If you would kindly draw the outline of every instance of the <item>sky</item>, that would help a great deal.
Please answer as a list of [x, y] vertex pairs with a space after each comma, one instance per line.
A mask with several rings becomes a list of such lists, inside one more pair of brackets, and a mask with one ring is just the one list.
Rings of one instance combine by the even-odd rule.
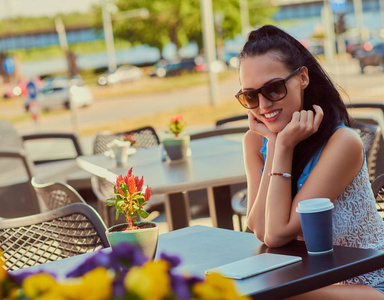
[[59, 13], [82, 12], [87, 12], [92, 4], [96, 3], [100, 3], [101, 0], [0, 0], [0, 19], [11, 16], [13, 17], [18, 16], [50, 16], [55, 15]]

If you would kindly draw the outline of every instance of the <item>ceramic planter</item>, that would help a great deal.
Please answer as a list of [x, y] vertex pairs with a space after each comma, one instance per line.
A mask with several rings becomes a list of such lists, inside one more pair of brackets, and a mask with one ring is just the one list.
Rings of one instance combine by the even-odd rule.
[[136, 222], [135, 225], [139, 227], [139, 229], [124, 231], [128, 224], [128, 223], [119, 224], [111, 227], [107, 229], [106, 234], [109, 243], [112, 248], [121, 242], [127, 242], [132, 243], [140, 247], [140, 248], [145, 255], [152, 259], [154, 258], [156, 252], [158, 240], [158, 235], [159, 229], [158, 224], [154, 222], [143, 221], [141, 222]]
[[163, 145], [168, 157], [171, 161], [172, 160], [186, 159], [189, 148], [190, 140], [190, 136], [186, 135], [187, 136], [181, 136], [172, 138], [164, 139], [162, 142]]

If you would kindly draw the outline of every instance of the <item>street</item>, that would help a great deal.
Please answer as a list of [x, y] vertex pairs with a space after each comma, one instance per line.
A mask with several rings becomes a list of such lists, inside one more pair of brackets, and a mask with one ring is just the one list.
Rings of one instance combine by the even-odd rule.
[[[157, 93], [122, 96], [117, 96], [103, 99], [99, 99], [90, 106], [86, 108], [81, 108], [77, 110], [78, 128], [91, 128], [97, 124], [97, 126], [130, 118], [150, 118], [158, 113], [176, 109], [178, 107], [189, 107], [193, 106], [206, 105], [210, 103], [209, 94], [209, 87], [208, 83], [206, 85]], [[384, 98], [384, 74], [379, 67], [366, 67], [366, 74], [360, 74], [360, 69], [357, 61], [349, 58], [342, 58], [332, 64], [324, 64], [324, 67], [331, 76], [334, 81], [347, 93], [348, 97], [342, 94], [342, 96], [346, 103], [355, 102], [377, 102], [382, 103]], [[59, 115], [44, 116], [40, 118], [39, 123], [40, 130], [45, 131], [73, 131], [71, 113], [68, 111]], [[235, 101], [233, 96], [238, 90], [240, 85], [236, 73], [229, 78], [220, 82], [219, 89], [219, 95], [220, 103], [227, 101]], [[20, 134], [24, 134], [36, 132], [36, 128], [33, 124], [32, 119], [15, 125]]]

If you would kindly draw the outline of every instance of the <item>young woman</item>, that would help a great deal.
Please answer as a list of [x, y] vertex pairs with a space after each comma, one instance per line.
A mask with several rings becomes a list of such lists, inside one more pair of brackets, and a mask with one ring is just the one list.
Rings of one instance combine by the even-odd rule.
[[[283, 31], [273, 26], [265, 26], [250, 33], [249, 37], [240, 54], [240, 63], [239, 72], [241, 88], [236, 97], [243, 106], [248, 109], [249, 129], [244, 138], [243, 145], [248, 187], [247, 223], [258, 239], [270, 247], [280, 247], [295, 239], [303, 239], [299, 217], [295, 210], [299, 201], [312, 198], [329, 198], [334, 202], [333, 220], [334, 244], [354, 247], [384, 249], [384, 224], [375, 207], [375, 201], [370, 185], [362, 143], [358, 134], [351, 128], [348, 114], [340, 95], [331, 80], [310, 52], [295, 39]], [[298, 296], [297, 298], [324, 299], [384, 299], [384, 270], [382, 269], [345, 281], [341, 284], [331, 286]]]

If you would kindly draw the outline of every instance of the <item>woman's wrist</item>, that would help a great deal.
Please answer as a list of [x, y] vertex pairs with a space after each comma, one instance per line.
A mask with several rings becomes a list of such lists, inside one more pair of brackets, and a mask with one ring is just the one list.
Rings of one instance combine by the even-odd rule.
[[288, 141], [284, 139], [282, 139], [277, 136], [275, 140], [275, 147], [282, 150], [283, 151], [289, 151], [287, 152], [293, 151], [296, 145], [296, 144], [293, 143], [293, 141]]

